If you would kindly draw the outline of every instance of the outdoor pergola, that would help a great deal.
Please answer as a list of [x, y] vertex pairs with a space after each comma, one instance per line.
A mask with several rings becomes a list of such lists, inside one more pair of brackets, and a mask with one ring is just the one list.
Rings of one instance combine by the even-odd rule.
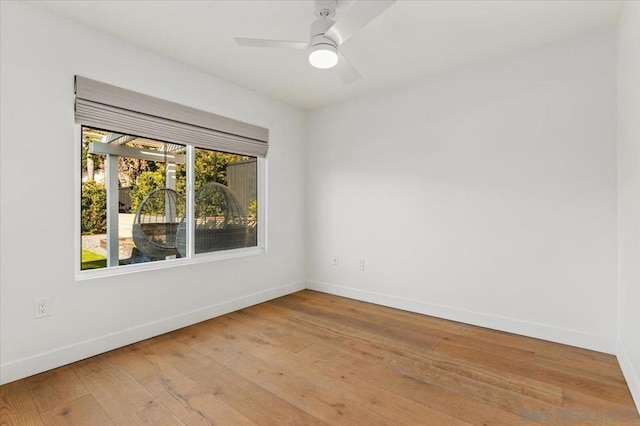
[[[105, 156], [105, 182], [107, 197], [107, 266], [119, 266], [119, 158], [124, 157], [165, 163], [165, 189], [175, 190], [176, 182], [176, 165], [186, 163], [185, 146], [116, 133], [88, 129], [86, 136], [89, 141], [89, 153]], [[171, 205], [167, 201], [166, 206]]]

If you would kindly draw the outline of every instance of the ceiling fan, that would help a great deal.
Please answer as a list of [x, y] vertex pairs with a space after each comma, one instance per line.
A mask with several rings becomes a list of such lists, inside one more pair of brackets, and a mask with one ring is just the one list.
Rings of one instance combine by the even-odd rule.
[[337, 69], [339, 77], [346, 83], [351, 83], [363, 77], [356, 69], [339, 51], [339, 47], [356, 33], [394, 4], [396, 0], [356, 1], [346, 15], [337, 21], [332, 20], [336, 14], [337, 0], [316, 0], [314, 14], [317, 19], [311, 24], [310, 41], [306, 42], [273, 40], [235, 37], [237, 44], [244, 47], [267, 47], [303, 50], [308, 50], [309, 63], [316, 68], [331, 68], [339, 64]]

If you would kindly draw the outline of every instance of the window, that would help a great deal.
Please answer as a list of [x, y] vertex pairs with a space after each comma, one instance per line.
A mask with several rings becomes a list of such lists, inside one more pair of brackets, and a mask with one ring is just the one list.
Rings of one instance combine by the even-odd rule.
[[81, 133], [80, 230], [80, 271], [97, 270], [112, 271], [125, 265], [165, 262], [177, 259], [197, 259], [232, 250], [236, 253], [261, 246], [262, 225], [260, 208], [260, 162], [266, 153], [266, 130], [225, 118], [76, 76], [76, 119]]

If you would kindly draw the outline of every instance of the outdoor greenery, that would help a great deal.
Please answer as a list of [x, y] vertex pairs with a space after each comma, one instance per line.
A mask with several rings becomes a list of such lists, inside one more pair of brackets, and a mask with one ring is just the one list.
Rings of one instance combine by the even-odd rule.
[[[86, 235], [106, 233], [106, 196], [107, 192], [104, 184], [94, 180], [95, 174], [105, 171], [105, 155], [89, 154], [89, 143], [98, 142], [102, 139], [104, 132], [85, 128], [82, 146], [82, 167], [86, 177], [82, 184], [82, 234]], [[163, 162], [124, 157], [119, 157], [118, 168], [118, 182], [120, 187], [130, 187], [131, 207], [130, 212], [135, 213], [138, 207], [144, 199], [152, 190], [166, 187], [165, 166]], [[246, 156], [217, 152], [204, 149], [195, 149], [194, 181], [196, 190], [208, 183], [215, 182], [228, 186], [227, 175], [227, 165], [246, 160]], [[184, 200], [186, 192], [186, 164], [177, 164], [175, 168], [175, 190]], [[215, 199], [207, 200], [208, 210], [206, 215], [220, 215], [224, 201], [219, 194], [212, 195]], [[257, 201], [252, 200], [248, 214], [255, 217], [257, 212]], [[142, 145], [127, 143], [129, 147], [142, 148]], [[159, 214], [163, 209], [159, 205]]]
[[[199, 188], [208, 183], [212, 182], [216, 182], [227, 185], [226, 169], [228, 164], [244, 160], [243, 156], [232, 154], [222, 153], [200, 149], [195, 149], [195, 174], [194, 176], [195, 188]], [[165, 187], [165, 168], [163, 163], [153, 163], [153, 171], [149, 170], [140, 173], [133, 182], [131, 193], [132, 205], [132, 211], [135, 212], [138, 206], [142, 201], [146, 195], [154, 189]], [[175, 189], [177, 193], [184, 197], [186, 193], [186, 167], [184, 164], [176, 165], [176, 184]]]
[[248, 216], [252, 218], [256, 218], [257, 216], [258, 207], [257, 200], [253, 199], [251, 199], [249, 203], [249, 205]]
[[163, 176], [165, 171], [163, 163], [128, 157], [119, 157], [118, 161], [119, 177], [119, 183], [121, 187], [129, 187], [136, 183], [136, 182], [142, 174], [150, 172], [160, 172]]
[[153, 190], [159, 188], [163, 188], [165, 185], [165, 178], [164, 165], [155, 171], [146, 171], [141, 173], [134, 182], [130, 194], [132, 202], [132, 212], [137, 211], [138, 207], [144, 198]]
[[105, 185], [94, 181], [82, 182], [82, 194], [81, 201], [82, 205], [81, 212], [81, 233], [84, 235], [98, 234], [106, 232], [106, 201], [107, 195]]
[[226, 173], [226, 169], [229, 164], [243, 160], [243, 157], [239, 155], [215, 152], [201, 149], [195, 149], [195, 187], [198, 188], [210, 182], [217, 182], [228, 186]]
[[82, 248], [81, 266], [81, 270], [94, 269], [102, 268], [106, 267], [106, 257], [90, 251], [83, 249]]

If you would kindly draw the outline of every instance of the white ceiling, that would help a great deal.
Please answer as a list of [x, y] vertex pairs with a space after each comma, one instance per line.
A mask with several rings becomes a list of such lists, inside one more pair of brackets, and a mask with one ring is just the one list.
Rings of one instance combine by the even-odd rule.
[[[235, 42], [233, 36], [287, 40], [308, 41], [310, 24], [313, 20], [314, 2], [305, 0], [226, 0], [204, 1], [167, 0], [151, 1], [66, 1], [30, 2], [40, 8], [234, 83], [302, 108], [313, 108], [338, 102], [380, 89], [393, 87], [459, 66], [542, 44], [600, 27], [616, 25], [621, 5], [620, 1], [450, 1], [400, 0], [384, 13], [345, 43], [340, 49], [365, 77], [349, 85], [342, 83], [332, 70], [317, 70], [308, 64], [305, 52], [263, 48], [239, 48]], [[353, 0], [338, 2], [337, 19], [353, 4]]]

